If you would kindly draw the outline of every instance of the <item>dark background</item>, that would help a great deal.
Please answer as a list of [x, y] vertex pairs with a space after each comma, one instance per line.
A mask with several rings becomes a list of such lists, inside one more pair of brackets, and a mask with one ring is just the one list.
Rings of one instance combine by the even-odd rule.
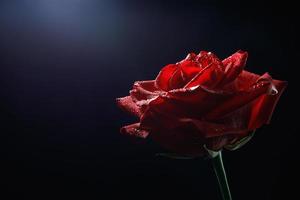
[[297, 72], [299, 55], [296, 26], [298, 10], [296, 4], [286, 1], [278, 3], [249, 1], [245, 2], [191, 1], [176, 2], [99, 0], [1, 0], [0, 5], [0, 157], [1, 195], [32, 197], [75, 197], [80, 196], [86, 199], [93, 197], [105, 199], [119, 195], [123, 198], [140, 199], [147, 197], [175, 199], [179, 197], [186, 199], [221, 199], [210, 161], [206, 159], [190, 160], [173, 160], [155, 157], [155, 153], [166, 152], [151, 141], [136, 141], [119, 134], [119, 127], [137, 120], [116, 108], [115, 98], [127, 95], [134, 81], [153, 79], [164, 65], [176, 62], [185, 57], [188, 52], [204, 50], [214, 51], [220, 58], [224, 58], [241, 48], [249, 52], [247, 69], [260, 74], [268, 70], [274, 78], [288, 81], [289, 85], [278, 104], [271, 125], [262, 127], [251, 142], [236, 152], [224, 152], [224, 158], [234, 199], [297, 199], [299, 174], [297, 163], [299, 159], [296, 135], [299, 134], [296, 100], [298, 91]]

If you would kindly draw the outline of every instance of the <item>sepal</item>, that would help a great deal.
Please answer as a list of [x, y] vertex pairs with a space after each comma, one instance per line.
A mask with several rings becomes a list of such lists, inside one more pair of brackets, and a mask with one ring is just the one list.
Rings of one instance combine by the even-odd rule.
[[217, 151], [211, 150], [206, 147], [206, 145], [203, 146], [206, 151], [207, 151], [209, 158], [214, 158], [218, 156], [221, 152], [221, 150]]
[[245, 137], [244, 137], [236, 142], [232, 144], [229, 144], [224, 147], [226, 149], [232, 151], [236, 150], [240, 148], [250, 141], [254, 135], [255, 133], [255, 129], [252, 133]]

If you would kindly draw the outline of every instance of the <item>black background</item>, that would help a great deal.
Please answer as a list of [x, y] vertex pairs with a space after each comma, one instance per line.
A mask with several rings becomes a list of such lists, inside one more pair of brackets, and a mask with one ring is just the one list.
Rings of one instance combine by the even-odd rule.
[[52, 0], [1, 0], [0, 5], [0, 121], [1, 195], [32, 197], [73, 197], [80, 196], [86, 199], [93, 197], [106, 199], [105, 195], [115, 197], [139, 199], [147, 197], [175, 199], [179, 197], [186, 199], [221, 199], [210, 161], [205, 159], [191, 160], [173, 160], [155, 157], [155, 153], [166, 152], [150, 140], [136, 141], [119, 134], [119, 127], [137, 120], [116, 108], [115, 98], [127, 95], [134, 81], [153, 79], [164, 65], [176, 62], [185, 57], [187, 53], [203, 50], [214, 51], [220, 58], [224, 58], [241, 48], [249, 52], [247, 70], [262, 74], [267, 71], [275, 78], [288, 81], [289, 85], [279, 102], [270, 125], [262, 127], [251, 142], [236, 152], [224, 152], [225, 163], [234, 199], [297, 199], [299, 184], [292, 182], [298, 180], [297, 163], [299, 159], [296, 135], [298, 130], [297, 113], [297, 73], [299, 55], [296, 26], [297, 6], [291, 2], [283, 1], [279, 3], [258, 1], [236, 2], [202, 1], [164, 2], [154, 1], [144, 2], [140, 1]]

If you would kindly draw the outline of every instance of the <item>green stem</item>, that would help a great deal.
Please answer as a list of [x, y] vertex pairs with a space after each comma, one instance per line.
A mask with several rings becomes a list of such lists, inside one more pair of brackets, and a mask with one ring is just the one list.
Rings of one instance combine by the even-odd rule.
[[214, 158], [212, 158], [214, 169], [215, 172], [218, 180], [220, 190], [222, 194], [223, 200], [232, 200], [232, 199], [228, 183], [225, 170], [223, 164], [221, 151], [220, 150]]

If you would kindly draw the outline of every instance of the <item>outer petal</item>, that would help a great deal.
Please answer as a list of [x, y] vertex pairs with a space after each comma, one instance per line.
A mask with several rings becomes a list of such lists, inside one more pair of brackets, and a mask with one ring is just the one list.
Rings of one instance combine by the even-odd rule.
[[[205, 144], [207, 148], [213, 150], [217, 151], [221, 149], [225, 146], [233, 143], [240, 140], [241, 139], [248, 135], [250, 132], [247, 127], [247, 121], [245, 122], [241, 121], [237, 121], [233, 118], [229, 118], [229, 119], [221, 121], [217, 123], [200, 120], [194, 119], [182, 119], [179, 121], [183, 121], [187, 123], [190, 123], [190, 126], [194, 126], [196, 127], [198, 131], [205, 139]], [[243, 110], [239, 110], [242, 112], [243, 114]]]
[[133, 86], [133, 88], [130, 92], [130, 96], [131, 96], [134, 102], [136, 102], [142, 100], [150, 99], [154, 97], [157, 92], [158, 89], [155, 86], [155, 82], [154, 80], [150, 80], [148, 81], [136, 81]]
[[221, 85], [226, 84], [236, 79], [236, 78], [242, 71], [246, 63], [248, 55], [248, 53], [240, 50], [238, 51], [229, 57], [223, 60], [222, 62], [225, 68], [225, 76], [221, 84]]
[[248, 131], [246, 126], [235, 126], [237, 125], [233, 122], [225, 123], [220, 123], [210, 122], [202, 120], [193, 119], [189, 118], [182, 118], [184, 119], [180, 119], [180, 122], [190, 123], [191, 126], [195, 126], [197, 128], [204, 138], [214, 138], [222, 136], [231, 135], [233, 134], [238, 135], [243, 134]]
[[206, 153], [206, 151], [204, 148], [205, 141], [194, 127], [187, 124], [180, 124], [175, 128], [159, 128], [151, 130], [150, 135], [152, 139], [158, 143], [163, 147], [173, 152], [178, 153], [181, 155], [185, 155], [194, 156], [202, 155]]
[[225, 85], [223, 85], [222, 89], [226, 91], [230, 91], [233, 92], [246, 90], [256, 83], [259, 79], [261, 76], [257, 74], [249, 72], [245, 70], [243, 70], [238, 76], [235, 80]]
[[173, 115], [175, 117], [181, 117], [200, 118], [206, 113], [216, 106], [233, 95], [229, 93], [225, 93], [221, 91], [215, 91], [207, 89], [201, 86], [196, 86], [198, 87], [183, 89], [173, 90], [164, 95], [161, 95], [151, 101], [148, 106], [150, 110], [156, 110], [162, 113], [165, 113], [169, 115]]
[[141, 88], [146, 91], [150, 92], [154, 92], [158, 90], [158, 89], [155, 85], [155, 80], [147, 80], [143, 81], [136, 81], [133, 86], [133, 89]]
[[243, 70], [235, 80], [229, 84], [226, 85], [231, 85], [231, 84], [235, 85], [236, 90], [240, 91], [241, 90], [246, 90], [251, 87], [251, 86], [257, 82], [261, 76], [257, 74], [249, 72], [245, 70]]
[[239, 129], [242, 131], [237, 134], [237, 138], [243, 136], [243, 130], [248, 131], [248, 132], [260, 127], [264, 124], [269, 123], [271, 116], [276, 104], [285, 88], [287, 86], [287, 82], [275, 80], [273, 80], [274, 87], [276, 87], [276, 89], [273, 88], [273, 92], [279, 91], [273, 94], [272, 91], [267, 91], [267, 93], [262, 95], [255, 100], [232, 112], [225, 117], [220, 119], [215, 122], [221, 124], [229, 125], [233, 128]]
[[267, 74], [265, 74], [254, 84], [249, 88], [246, 90], [240, 91], [236, 93], [233, 97], [223, 102], [212, 110], [205, 117], [206, 119], [211, 120], [217, 119], [223, 117], [228, 114], [250, 103], [254, 100], [263, 95], [268, 93], [272, 87], [272, 83], [270, 79]]
[[121, 133], [131, 135], [129, 136], [134, 136], [142, 138], [146, 138], [149, 134], [149, 131], [141, 129], [140, 127], [140, 123], [136, 123], [134, 124], [128, 125], [121, 128], [120, 131]]
[[257, 99], [252, 105], [251, 111], [251, 115], [249, 121], [248, 128], [251, 130], [255, 129], [261, 126], [266, 123], [267, 124], [270, 122], [273, 112], [278, 101], [280, 97], [285, 89], [287, 85], [287, 82], [283, 81], [275, 80], [273, 80], [274, 87], [276, 87], [277, 93], [273, 94], [266, 94]]
[[165, 126], [170, 123], [165, 121], [171, 121], [168, 116], [162, 117], [158, 112], [157, 115], [153, 116], [150, 126], [152, 127], [150, 135], [153, 139], [164, 147], [174, 152], [178, 153], [182, 155], [190, 155], [197, 156], [201, 155], [206, 154], [206, 150], [204, 149], [204, 145], [210, 149], [215, 150], [220, 150], [226, 145], [230, 144], [236, 141], [245, 136], [249, 132], [246, 130], [238, 130], [231, 127], [227, 127], [227, 125], [221, 125], [197, 120], [189, 119], [177, 119], [173, 120], [173, 126]]
[[141, 111], [140, 107], [136, 105], [136, 104], [132, 99], [130, 96], [125, 96], [127, 97], [117, 98], [116, 101], [118, 106], [125, 111], [138, 117], [142, 116], [141, 115]]

